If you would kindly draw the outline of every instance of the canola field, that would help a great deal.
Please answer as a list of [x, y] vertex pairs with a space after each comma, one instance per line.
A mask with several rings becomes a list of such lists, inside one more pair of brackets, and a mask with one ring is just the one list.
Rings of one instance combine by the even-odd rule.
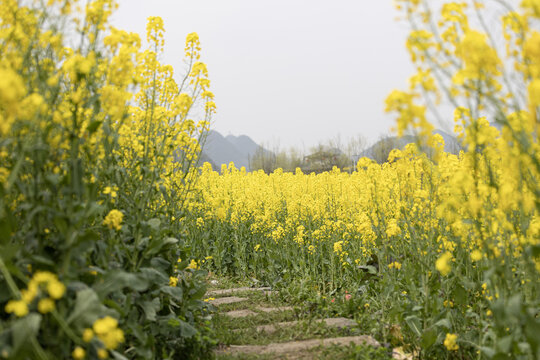
[[[434, 3], [426, 0], [395, 0], [401, 18], [411, 29], [406, 44], [416, 71], [405, 90], [393, 90], [386, 100], [386, 111], [396, 116], [396, 133], [416, 135], [416, 142], [392, 151], [383, 165], [363, 157], [352, 174], [335, 169], [322, 174], [246, 172], [231, 165], [217, 172], [197, 160], [217, 107], [197, 33], [189, 33], [185, 42], [185, 72], [175, 73], [173, 66], [161, 63], [165, 42], [165, 25], [160, 17], [148, 17], [146, 38], [111, 27], [109, 20], [117, 6], [115, 0], [47, 0], [0, 0], [0, 359], [172, 359], [211, 358], [217, 342], [211, 320], [214, 310], [205, 294], [209, 273], [225, 279], [273, 286], [284, 299], [312, 312], [356, 318], [366, 332], [416, 357], [432, 359], [540, 359], [540, 112], [540, 1], [505, 2], [501, 0]], [[463, 148], [457, 156], [443, 152], [443, 138], [434, 134], [437, 105], [443, 101], [453, 112], [447, 115]]]
[[[458, 156], [438, 151], [434, 161], [418, 151], [415, 143], [391, 152], [388, 163], [380, 165], [367, 159], [360, 159], [357, 170], [351, 174], [336, 170], [323, 174], [284, 173], [279, 170], [271, 174], [261, 172], [247, 173], [230, 165], [218, 173], [205, 166], [198, 184], [199, 202], [191, 204], [188, 237], [196, 258], [204, 260], [204, 267], [225, 275], [249, 276], [276, 286], [293, 287], [297, 297], [306, 301], [322, 297], [346, 299], [343, 305], [359, 312], [375, 313], [384, 309], [385, 313], [379, 315], [382, 324], [400, 324], [409, 343], [428, 349], [444, 343], [448, 351], [457, 352], [460, 342], [466, 353], [475, 353], [469, 343], [498, 343], [500, 337], [509, 342], [527, 338], [536, 343], [537, 319], [540, 262], [535, 252], [540, 240], [540, 220], [536, 214], [534, 195], [515, 176], [520, 170], [510, 171], [513, 161], [505, 156], [509, 150], [497, 130], [484, 123], [483, 133], [491, 133], [493, 138], [485, 140], [494, 149], [489, 155], [465, 151]], [[529, 305], [531, 319], [524, 320]]]

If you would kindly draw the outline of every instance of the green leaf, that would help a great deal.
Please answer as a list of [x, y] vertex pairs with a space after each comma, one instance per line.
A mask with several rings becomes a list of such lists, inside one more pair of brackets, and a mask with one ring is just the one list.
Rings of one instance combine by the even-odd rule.
[[492, 359], [495, 355], [495, 350], [489, 347], [479, 347], [480, 351], [485, 355], [486, 355], [487, 358]]
[[160, 284], [169, 283], [169, 278], [165, 272], [152, 268], [146, 268], [146, 267], [140, 269], [141, 274], [149, 283], [154, 284]]
[[147, 320], [152, 321], [156, 321], [156, 315], [159, 310], [160, 310], [161, 306], [160, 300], [159, 298], [155, 298], [151, 301], [146, 301], [142, 302], [141, 306], [145, 314]]
[[513, 336], [511, 335], [507, 335], [507, 336], [500, 338], [497, 339], [496, 345], [499, 350], [503, 353], [505, 353], [509, 352], [512, 344], [513, 338]]
[[160, 238], [156, 239], [152, 239], [148, 245], [145, 251], [145, 256], [148, 257], [152, 256], [159, 253], [164, 247], [178, 243], [178, 240], [174, 238]]
[[129, 359], [125, 357], [119, 353], [113, 350], [110, 350], [111, 354], [112, 354], [114, 359], [121, 360], [127, 360]]
[[102, 123], [102, 121], [96, 120], [92, 122], [91, 122], [87, 129], [90, 134], [94, 133], [99, 127]]
[[13, 342], [13, 350], [15, 353], [31, 338], [36, 336], [39, 330], [42, 318], [40, 314], [34, 313], [30, 313], [30, 314], [22, 318], [15, 321], [12, 326]]
[[451, 324], [450, 320], [446, 318], [445, 318], [438, 321], [433, 325], [436, 327], [442, 327], [448, 330], [449, 329], [452, 327]]
[[186, 322], [182, 321], [180, 321], [180, 327], [181, 335], [184, 337], [188, 338], [192, 337], [198, 333], [197, 329], [190, 324]]
[[492, 360], [509, 360], [513, 358], [504, 353], [497, 353], [496, 355], [492, 357]]
[[103, 305], [95, 291], [90, 288], [78, 291], [76, 295], [75, 306], [72, 312], [67, 319], [68, 324], [74, 323], [81, 327], [83, 327], [93, 323], [96, 319], [109, 314], [114, 314], [114, 312]]
[[160, 288], [160, 291], [165, 294], [169, 295], [174, 299], [181, 302], [183, 301], [183, 292], [182, 288], [178, 287], [164, 286]]
[[521, 296], [522, 295], [518, 294], [513, 296], [509, 299], [506, 309], [507, 313], [510, 314], [515, 317], [519, 317], [521, 313], [522, 305]]
[[452, 293], [452, 297], [454, 298], [456, 304], [463, 305], [467, 304], [468, 302], [468, 297], [467, 292], [460, 283], [456, 284]]
[[436, 330], [433, 328], [428, 328], [422, 335], [422, 337], [421, 344], [424, 349], [426, 349], [430, 347], [436, 343], [438, 335]]
[[147, 223], [153, 230], [158, 231], [159, 231], [160, 225], [161, 225], [161, 221], [157, 218], [155, 218], [148, 220]]
[[203, 298], [206, 293], [206, 289], [207, 290], [205, 286], [203, 286], [193, 289], [191, 289], [189, 293], [190, 295], [191, 300], [199, 300]]
[[405, 321], [409, 327], [416, 335], [420, 337], [422, 334], [420, 328], [421, 330], [421, 322], [418, 316], [413, 315], [405, 318]]
[[149, 284], [145, 276], [138, 275], [119, 270], [109, 270], [103, 278], [102, 282], [95, 285], [94, 288], [97, 293], [102, 297], [104, 297], [112, 293], [120, 290], [127, 287], [132, 289], [136, 291], [144, 291], [148, 288]]

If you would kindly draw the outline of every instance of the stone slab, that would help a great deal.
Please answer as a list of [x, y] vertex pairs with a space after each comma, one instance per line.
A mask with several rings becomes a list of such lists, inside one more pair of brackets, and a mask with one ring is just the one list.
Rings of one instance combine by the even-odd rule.
[[231, 311], [223, 313], [223, 315], [233, 318], [240, 318], [257, 315], [257, 313], [250, 310], [234, 310], [236, 311]]
[[361, 345], [368, 345], [378, 347], [381, 345], [373, 337], [365, 335], [344, 337], [298, 341], [283, 343], [274, 343], [267, 345], [232, 345], [229, 347], [218, 351], [218, 353], [227, 354], [269, 354], [282, 355], [290, 353], [296, 353], [312, 349], [321, 346], [332, 346], [330, 345], [346, 346], [350, 344]]
[[[328, 318], [324, 319], [314, 320], [314, 322], [323, 323], [327, 326], [332, 327], [342, 328], [356, 326], [356, 322], [350, 319], [344, 318]], [[282, 322], [275, 324], [261, 325], [256, 327], [255, 330], [259, 332], [264, 332], [268, 334], [274, 333], [276, 331], [280, 328], [288, 327], [292, 327], [298, 324], [300, 321], [292, 321], [288, 322]], [[236, 329], [232, 331], [241, 331], [240, 329]]]
[[246, 301], [248, 300], [248, 298], [244, 298], [232, 296], [230, 297], [224, 297], [215, 299], [210, 301], [211, 304], [215, 306], [219, 306], [220, 305], [236, 303]]
[[238, 288], [222, 289], [216, 290], [212, 290], [207, 292], [207, 296], [212, 296], [231, 295], [239, 292], [254, 291], [263, 291], [266, 293], [270, 292], [271, 288], [269, 287], [254, 288], [246, 287], [240, 287]]
[[277, 312], [288, 311], [292, 311], [293, 309], [294, 308], [290, 306], [276, 307], [264, 307], [260, 306], [256, 308], [258, 310], [266, 313]]

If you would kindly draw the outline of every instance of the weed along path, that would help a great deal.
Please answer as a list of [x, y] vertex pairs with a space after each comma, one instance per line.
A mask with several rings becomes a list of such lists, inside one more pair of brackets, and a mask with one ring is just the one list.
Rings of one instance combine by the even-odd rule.
[[380, 344], [376, 339], [362, 333], [361, 325], [354, 320], [341, 317], [317, 317], [299, 307], [283, 303], [278, 292], [266, 287], [256, 288], [230, 286], [225, 289], [210, 289], [207, 294], [209, 301], [217, 308], [213, 320], [213, 326], [220, 344], [215, 353], [217, 359], [353, 359], [401, 359], [398, 354]]

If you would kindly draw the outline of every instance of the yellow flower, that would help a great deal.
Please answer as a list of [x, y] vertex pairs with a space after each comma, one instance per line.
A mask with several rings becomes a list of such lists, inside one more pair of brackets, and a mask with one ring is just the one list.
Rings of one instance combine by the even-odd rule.
[[124, 342], [124, 334], [122, 330], [117, 328], [118, 322], [117, 320], [107, 315], [106, 317], [96, 320], [93, 325], [93, 330], [97, 336], [103, 343], [107, 349], [115, 349], [120, 343]]
[[256, 253], [260, 248], [262, 246], [260, 244], [256, 244], [258, 245], [255, 245], [254, 249]]
[[100, 339], [104, 344], [107, 349], [113, 349], [117, 348], [119, 344], [124, 342], [125, 338], [124, 339], [124, 334], [122, 330], [117, 328], [107, 333], [107, 335], [105, 336], [100, 337]]
[[444, 342], [444, 346], [450, 351], [455, 351], [459, 349], [459, 347], [456, 342], [457, 338], [458, 338], [457, 334], [453, 334], [447, 333]]
[[112, 209], [105, 218], [103, 222], [103, 224], [109, 227], [110, 229], [121, 230], [121, 224], [124, 216], [122, 212], [118, 210], [114, 209]]
[[83, 341], [87, 342], [87, 343], [91, 341], [92, 340], [94, 336], [94, 332], [89, 328], [85, 328], [87, 329], [84, 329], [82, 337], [83, 337]]
[[388, 265], [388, 266], [390, 269], [394, 268], [398, 270], [401, 269], [402, 264], [398, 262], [393, 262]]
[[4, 310], [8, 313], [13, 313], [18, 317], [22, 317], [28, 314], [29, 311], [28, 306], [23, 300], [10, 300], [6, 305]]
[[343, 251], [342, 245], [343, 247], [343, 241], [336, 241], [338, 242], [334, 242], [333, 247], [334, 253], [339, 253]]
[[178, 282], [178, 278], [176, 277], [170, 277], [169, 280], [169, 286], [176, 287]]
[[108, 357], [108, 351], [105, 349], [102, 348], [98, 350], [97, 353], [99, 359], [107, 359]]
[[73, 350], [72, 355], [73, 359], [77, 360], [81, 360], [85, 358], [86, 354], [85, 350], [82, 347], [78, 346]]
[[107, 333], [112, 330], [116, 328], [118, 324], [117, 320], [109, 316], [105, 316], [104, 318], [99, 319], [94, 322], [93, 327], [94, 332], [99, 336]]
[[65, 294], [66, 288], [64, 284], [56, 280], [52, 281], [47, 284], [47, 290], [51, 298], [55, 299], [59, 299]]
[[25, 303], [29, 304], [34, 300], [37, 295], [37, 291], [38, 291], [37, 285], [30, 283], [28, 289], [25, 289], [21, 290], [21, 295], [22, 299]]
[[470, 256], [471, 256], [471, 260], [475, 262], [481, 260], [482, 258], [482, 252], [476, 249], [474, 250], [473, 250]]
[[49, 313], [50, 312], [55, 309], [55, 304], [53, 300], [49, 298], [43, 298], [45, 299], [41, 299], [38, 303], [38, 311], [43, 314]]
[[190, 269], [197, 270], [199, 267], [198, 263], [193, 259], [192, 259], [190, 263], [186, 268], [186, 269]]
[[52, 281], [57, 281], [57, 276], [54, 274], [50, 272], [46, 271], [37, 271], [32, 278], [32, 281], [38, 284], [48, 283]]
[[452, 254], [449, 252], [444, 252], [436, 261], [436, 268], [443, 276], [447, 276], [451, 271], [451, 267], [450, 262], [452, 258]]

